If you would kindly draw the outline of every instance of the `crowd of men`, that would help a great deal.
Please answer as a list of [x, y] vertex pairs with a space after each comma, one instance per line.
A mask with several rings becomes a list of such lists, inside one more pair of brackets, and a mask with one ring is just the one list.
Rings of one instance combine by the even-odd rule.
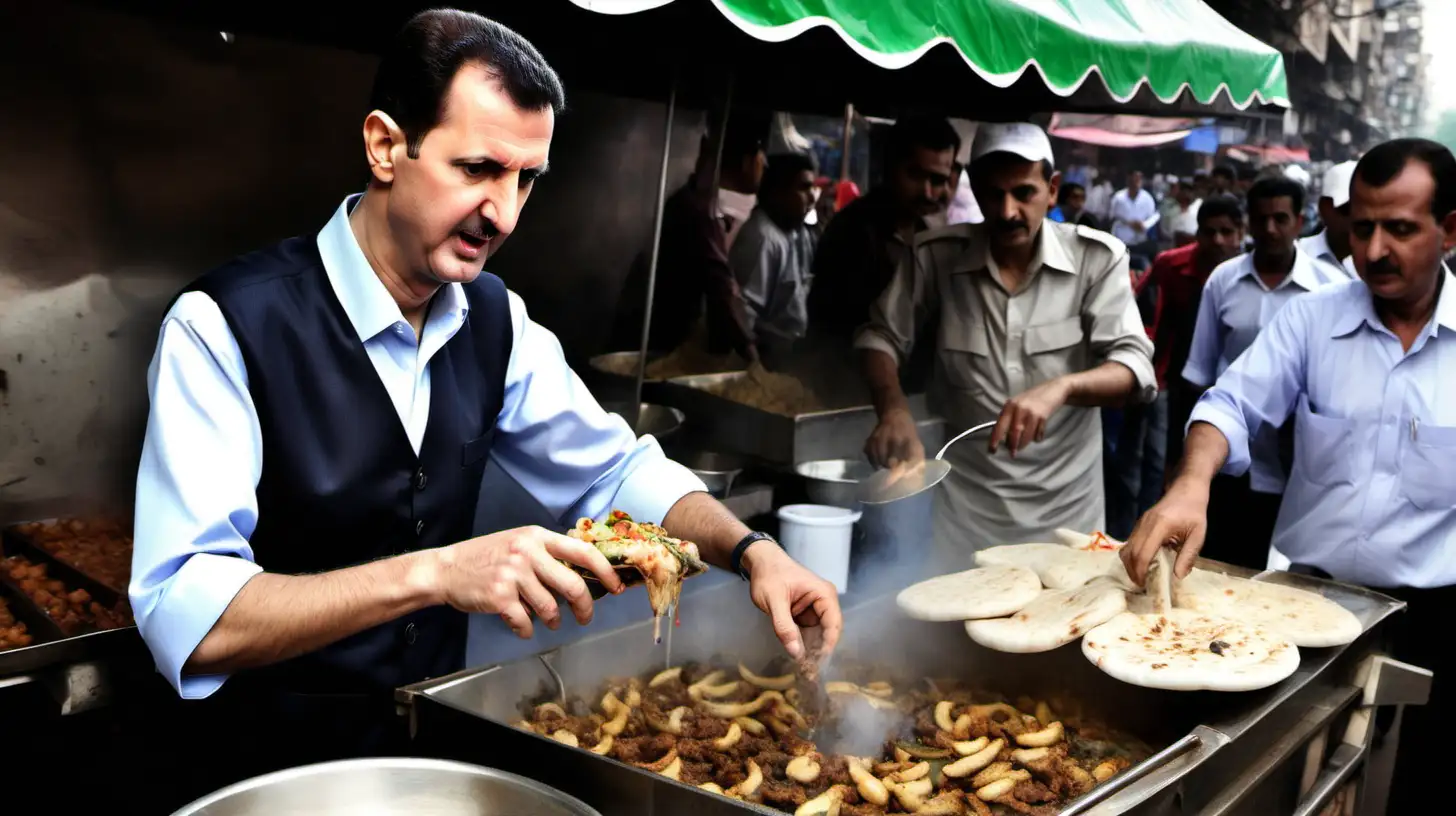
[[[951, 432], [993, 421], [989, 442], [956, 445], [947, 455], [955, 467], [937, 494], [932, 567], [964, 570], [978, 548], [1050, 537], [1055, 527], [1104, 531], [1129, 541], [1123, 556], [1138, 581], [1157, 548], [1176, 543], [1184, 574], [1198, 553], [1248, 568], [1286, 568], [1381, 588], [1410, 602], [1396, 654], [1444, 674], [1450, 653], [1425, 646], [1417, 633], [1456, 608], [1456, 354], [1456, 291], [1444, 259], [1456, 246], [1456, 158], [1441, 145], [1417, 139], [1393, 140], [1329, 169], [1313, 192], [1298, 175], [1274, 168], [1258, 174], [1222, 167], [1184, 179], [1155, 178], [1151, 191], [1138, 171], [1127, 173], [1125, 186], [1063, 184], [1047, 134], [1033, 124], [982, 124], [961, 167], [959, 136], [944, 120], [909, 120], [895, 124], [880, 184], [832, 217], [821, 236], [803, 222], [814, 201], [813, 169], [805, 160], [763, 156], [725, 147], [719, 178], [741, 190], [739, 167], [760, 173], [757, 204], [731, 247], [699, 254], [713, 265], [721, 315], [741, 315], [735, 347], [751, 360], [777, 361], [805, 342], [853, 352], [879, 418], [864, 451], [877, 466], [902, 467], [926, 456], [905, 396], [923, 387]], [[1405, 736], [1420, 740], [1442, 732], [1452, 715], [1440, 680], [1418, 725], [1407, 723]], [[978, 217], [948, 219], [945, 212], [968, 184]], [[721, 206], [702, 232], [720, 241], [735, 228]], [[1402, 777], [1420, 762], [1403, 761]]]

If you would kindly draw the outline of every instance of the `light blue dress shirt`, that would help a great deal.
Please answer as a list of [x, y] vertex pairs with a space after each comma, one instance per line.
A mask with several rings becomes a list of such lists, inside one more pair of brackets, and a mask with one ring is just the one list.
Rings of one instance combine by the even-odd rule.
[[1294, 562], [1317, 566], [1341, 580], [1377, 587], [1435, 587], [1456, 584], [1456, 277], [1447, 269], [1434, 317], [1408, 351], [1375, 314], [1370, 293], [1362, 280], [1335, 286], [1292, 300], [1196, 405], [1190, 422], [1210, 422], [1228, 439], [1230, 452], [1223, 472], [1238, 476], [1250, 466], [1249, 438], [1258, 428], [1278, 426], [1295, 414], [1295, 458], [1273, 538], [1274, 547]]
[[[206, 294], [190, 291], [179, 298], [165, 316], [148, 374], [151, 407], [138, 475], [133, 570], [129, 593], [137, 623], [163, 675], [187, 698], [207, 697], [224, 683], [226, 676], [182, 676], [182, 666], [245, 583], [260, 571], [248, 542], [259, 520], [255, 490], [263, 468], [261, 432], [240, 350], [216, 303]], [[666, 458], [654, 438], [636, 438], [621, 416], [605, 412], [566, 363], [556, 336], [529, 319], [521, 298], [508, 295], [514, 338], [492, 453], [493, 461], [543, 506], [564, 530], [579, 516], [599, 517], [618, 507], [639, 518], [660, 521], [681, 496], [706, 489], [693, 473]], [[359, 196], [346, 199], [316, 239], [330, 283], [392, 400], [417, 453], [430, 415], [430, 359], [464, 324], [468, 307], [462, 287], [455, 283], [440, 289], [419, 340], [362, 253], [347, 218]]]
[[[1317, 266], [1310, 255], [1297, 249], [1293, 268], [1275, 288], [1268, 288], [1255, 271], [1252, 253], [1244, 254], [1218, 265], [1205, 284], [1188, 358], [1181, 376], [1195, 385], [1208, 388], [1247, 349], [1281, 309], [1293, 298], [1347, 278], [1332, 278], [1330, 272]], [[1251, 445], [1253, 461], [1249, 471], [1251, 489], [1262, 493], [1279, 494], [1284, 490], [1285, 476], [1280, 460], [1277, 426], [1259, 430]]]
[[1353, 262], [1353, 256], [1347, 256], [1343, 259], [1338, 257], [1328, 242], [1328, 229], [1307, 237], [1299, 239], [1298, 246], [1300, 251], [1309, 255], [1317, 266], [1323, 269], [1330, 278], [1338, 281], [1355, 280], [1359, 277]]

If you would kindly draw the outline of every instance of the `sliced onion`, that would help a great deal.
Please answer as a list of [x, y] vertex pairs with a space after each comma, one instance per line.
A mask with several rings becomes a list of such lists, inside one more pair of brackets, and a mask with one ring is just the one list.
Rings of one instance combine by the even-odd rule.
[[761, 688], [779, 691], [785, 691], [793, 687], [796, 680], [796, 675], [792, 673], [775, 677], [766, 677], [758, 675], [746, 668], [743, 664], [739, 663], [738, 667], [741, 677], [751, 684]]

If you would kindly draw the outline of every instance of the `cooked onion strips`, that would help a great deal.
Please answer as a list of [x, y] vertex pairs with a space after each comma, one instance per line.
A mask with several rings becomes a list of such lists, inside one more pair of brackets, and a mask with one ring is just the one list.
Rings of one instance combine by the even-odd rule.
[[796, 680], [796, 675], [792, 673], [775, 677], [765, 677], [754, 673], [741, 663], [737, 666], [741, 677], [749, 683], [760, 688], [779, 691], [786, 691], [793, 687]]
[[998, 738], [977, 753], [972, 754], [945, 766], [942, 770], [943, 775], [955, 778], [961, 778], [981, 770], [991, 763], [1005, 746], [1005, 740]]

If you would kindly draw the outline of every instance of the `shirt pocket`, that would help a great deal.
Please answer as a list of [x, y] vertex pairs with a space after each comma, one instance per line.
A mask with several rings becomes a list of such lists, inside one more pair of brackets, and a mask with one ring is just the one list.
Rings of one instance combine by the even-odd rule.
[[949, 319], [943, 318], [939, 334], [939, 357], [949, 386], [958, 390], [979, 392], [984, 390], [991, 367], [990, 346], [983, 327], [957, 317]]
[[1309, 409], [1307, 401], [1300, 400], [1295, 429], [1295, 469], [1301, 471], [1304, 477], [1314, 484], [1328, 487], [1340, 484], [1354, 484], [1354, 469], [1353, 458], [1356, 424], [1353, 420], [1336, 418], [1317, 414]]
[[1039, 384], [1085, 368], [1085, 335], [1080, 317], [1075, 316], [1051, 322], [1030, 326], [1024, 330], [1023, 345], [1026, 356], [1026, 362], [1032, 376], [1030, 384]]
[[1415, 440], [1408, 441], [1401, 465], [1402, 492], [1419, 510], [1444, 511], [1456, 508], [1456, 427], [1444, 426], [1418, 426]]

